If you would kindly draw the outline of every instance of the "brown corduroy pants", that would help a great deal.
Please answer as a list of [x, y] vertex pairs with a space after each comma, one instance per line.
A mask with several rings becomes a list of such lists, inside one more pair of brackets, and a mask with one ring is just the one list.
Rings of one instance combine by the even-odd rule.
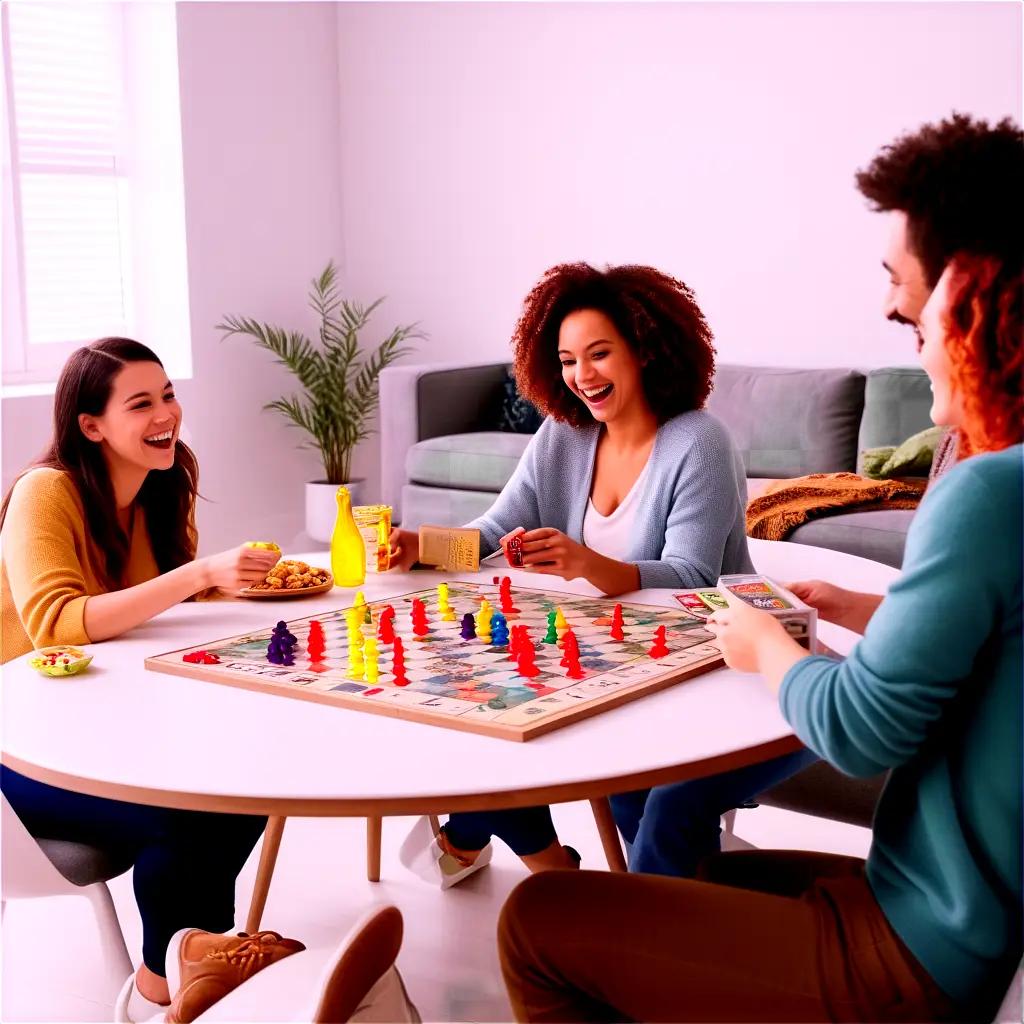
[[517, 1021], [700, 1021], [704, 1022], [889, 1021], [905, 1022], [956, 1020], [957, 1010], [889, 926], [867, 883], [861, 859], [795, 852], [751, 851], [718, 855], [705, 862], [700, 880], [594, 872], [552, 871], [531, 876], [512, 892], [499, 919], [499, 946], [502, 968]]

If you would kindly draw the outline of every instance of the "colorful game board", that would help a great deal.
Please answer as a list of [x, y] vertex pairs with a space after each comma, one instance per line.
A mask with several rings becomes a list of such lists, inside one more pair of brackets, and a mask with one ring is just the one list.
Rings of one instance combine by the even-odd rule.
[[[350, 677], [345, 608], [286, 623], [296, 641], [293, 666], [271, 664], [266, 657], [273, 629], [211, 642], [146, 659], [148, 669], [459, 729], [521, 742], [721, 666], [722, 656], [702, 622], [682, 610], [622, 603], [624, 640], [611, 639], [614, 601], [516, 587], [511, 594], [517, 613], [508, 613], [509, 626], [528, 625], [539, 673], [531, 678], [520, 675], [507, 647], [461, 638], [460, 621], [466, 612], [476, 613], [484, 597], [499, 609], [498, 586], [450, 582], [449, 599], [456, 621], [442, 621], [436, 590], [427, 590], [368, 604], [363, 636], [378, 636], [380, 612], [387, 604], [395, 608], [394, 631], [403, 640], [406, 686], [393, 685], [392, 646], [379, 642], [379, 678], [373, 683]], [[582, 679], [568, 678], [560, 644], [544, 643], [549, 612], [560, 607], [578, 642]], [[318, 662], [309, 659], [306, 643], [313, 619], [320, 623], [324, 636], [324, 654]], [[410, 613], [414, 597], [425, 603], [430, 631], [420, 639], [414, 635]], [[650, 653], [658, 627], [664, 626], [668, 654], [653, 659]]]

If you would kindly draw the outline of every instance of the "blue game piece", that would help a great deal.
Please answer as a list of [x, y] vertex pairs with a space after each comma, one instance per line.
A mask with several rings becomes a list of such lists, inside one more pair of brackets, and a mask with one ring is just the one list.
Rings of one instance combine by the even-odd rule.
[[463, 615], [461, 627], [460, 635], [463, 640], [470, 640], [476, 638], [476, 631], [473, 613], [467, 613]]
[[492, 645], [498, 647], [507, 645], [509, 640], [509, 629], [506, 618], [500, 611], [493, 614], [492, 623]]

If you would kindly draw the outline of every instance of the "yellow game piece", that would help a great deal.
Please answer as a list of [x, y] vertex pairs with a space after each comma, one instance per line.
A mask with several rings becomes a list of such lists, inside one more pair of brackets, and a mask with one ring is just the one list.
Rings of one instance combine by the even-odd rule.
[[379, 658], [377, 640], [372, 636], [365, 639], [363, 652], [364, 660], [364, 681], [371, 683], [376, 683], [379, 677], [379, 669], [378, 664]]
[[476, 621], [475, 625], [477, 638], [483, 643], [490, 644], [491, 640], [491, 624], [493, 613], [489, 608], [485, 607], [486, 602], [483, 602], [480, 611], [476, 617]]
[[446, 605], [444, 609], [441, 610], [441, 617], [442, 621], [455, 621], [457, 616], [454, 609], [450, 605]]
[[570, 627], [565, 617], [561, 607], [556, 607], [556, 611], [555, 624], [556, 630], [560, 636]]
[[443, 582], [437, 586], [438, 602], [439, 608], [442, 609], [448, 607], [449, 599], [449, 585]]
[[349, 662], [347, 674], [350, 679], [362, 679], [364, 670], [364, 660], [363, 649], [365, 641], [363, 636], [361, 619], [357, 609], [350, 609], [345, 612], [348, 631], [348, 648]]

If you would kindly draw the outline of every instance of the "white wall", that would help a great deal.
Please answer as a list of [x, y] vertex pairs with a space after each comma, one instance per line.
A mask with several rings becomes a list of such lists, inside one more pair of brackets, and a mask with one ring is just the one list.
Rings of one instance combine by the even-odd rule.
[[547, 265], [566, 260], [652, 263], [692, 284], [716, 334], [721, 360], [751, 363], [873, 366], [909, 362], [913, 355], [906, 334], [881, 320], [880, 222], [853, 187], [853, 173], [897, 134], [957, 109], [988, 117], [1021, 116], [1021, 7], [1017, 3], [751, 4], [360, 4], [339, 8], [343, 203], [347, 280], [354, 293], [389, 293], [393, 318], [422, 319], [433, 338], [422, 358], [504, 357], [521, 298]]
[[[295, 449], [301, 435], [261, 406], [291, 387], [289, 374], [243, 338], [222, 343], [213, 327], [225, 313], [241, 313], [306, 329], [314, 326], [305, 304], [309, 281], [341, 247], [336, 24], [334, 4], [187, 3], [178, 5], [181, 102], [194, 377], [177, 388], [201, 466], [201, 491], [211, 501], [199, 503], [201, 550], [214, 551], [250, 538], [274, 538], [287, 545], [303, 528], [303, 483], [320, 475], [316, 455]], [[52, 397], [10, 399], [3, 402], [3, 487], [42, 447], [49, 432]]]

